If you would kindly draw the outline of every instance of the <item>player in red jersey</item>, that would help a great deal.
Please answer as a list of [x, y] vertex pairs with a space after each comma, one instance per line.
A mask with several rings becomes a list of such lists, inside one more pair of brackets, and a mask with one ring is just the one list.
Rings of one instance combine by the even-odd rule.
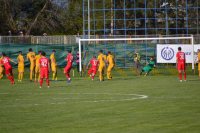
[[44, 76], [45, 76], [48, 89], [49, 87], [49, 78], [48, 80], [49, 76], [50, 68], [50, 63], [48, 58], [46, 58], [46, 53], [44, 52], [43, 51], [41, 55], [43, 56], [39, 61], [39, 66], [41, 77], [40, 83], [40, 87], [39, 88], [43, 87], [42, 86]]
[[178, 53], [176, 55], [176, 68], [178, 68], [180, 80], [181, 83], [182, 81], [182, 77], [181, 70], [183, 70], [184, 76], [185, 81], [186, 81], [186, 77], [185, 66], [186, 58], [185, 57], [185, 53], [183, 52], [181, 52], [181, 47], [178, 47]]
[[[92, 65], [92, 66], [90, 70], [88, 71], [89, 79], [92, 77], [92, 82], [94, 79], [95, 74], [96, 76], [97, 68], [99, 64], [98, 59], [97, 61], [96, 56], [93, 56], [93, 58], [88, 64], [86, 68], [87, 70], [88, 68], [88, 67], [91, 63]], [[92, 76], [91, 74], [92, 72]]]
[[71, 53], [71, 50], [69, 50], [68, 53], [68, 55], [66, 59], [65, 60], [67, 61], [67, 65], [64, 70], [64, 73], [68, 79], [68, 82], [66, 83], [70, 83], [70, 81], [71, 81], [69, 73], [71, 69], [73, 61], [74, 61], [74, 57]]
[[[6, 76], [7, 76], [10, 81], [11, 79], [11, 83], [14, 84], [15, 84], [14, 79], [12, 72], [12, 67], [9, 61], [13, 62], [13, 63], [17, 64], [18, 63], [14, 61], [8, 57], [7, 58], [5, 53], [3, 53], [3, 59], [2, 59], [0, 64], [2, 67], [2, 63], [4, 65], [5, 69]], [[12, 76], [9, 76], [10, 75]]]

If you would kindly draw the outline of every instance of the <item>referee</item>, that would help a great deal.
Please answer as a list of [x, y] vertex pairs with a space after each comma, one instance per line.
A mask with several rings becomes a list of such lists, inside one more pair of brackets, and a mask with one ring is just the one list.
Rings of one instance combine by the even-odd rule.
[[137, 76], [137, 69], [140, 73], [140, 60], [141, 62], [140, 54], [136, 51], [138, 50], [133, 51], [135, 52], [134, 64], [135, 70], [135, 76]]

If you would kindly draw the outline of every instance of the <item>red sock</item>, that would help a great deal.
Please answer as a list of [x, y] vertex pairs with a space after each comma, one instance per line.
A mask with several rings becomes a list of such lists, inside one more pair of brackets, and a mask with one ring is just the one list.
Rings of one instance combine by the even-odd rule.
[[42, 77], [40, 81], [40, 85], [42, 88], [43, 79]]
[[90, 73], [87, 74], [90, 76]]
[[12, 74], [11, 77], [13, 80], [14, 82], [14, 78]]
[[184, 78], [186, 81], [186, 72], [184, 72]]
[[92, 76], [92, 79], [94, 79], [94, 76]]
[[69, 74], [65, 73], [66, 76], [69, 80], [69, 77], [70, 79]]
[[49, 79], [46, 79], [47, 86], [49, 86]]
[[183, 74], [179, 73], [180, 80], [182, 80], [182, 75]]
[[13, 80], [9, 75], [8, 78], [12, 83], [13, 81]]

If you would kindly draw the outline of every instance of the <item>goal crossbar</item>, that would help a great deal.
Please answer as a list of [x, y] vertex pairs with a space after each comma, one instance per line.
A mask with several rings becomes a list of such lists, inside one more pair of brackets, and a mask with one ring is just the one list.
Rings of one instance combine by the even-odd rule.
[[164, 37], [162, 38], [121, 38], [105, 39], [79, 39], [79, 64], [80, 76], [83, 76], [81, 75], [82, 73], [82, 66], [81, 62], [82, 64], [81, 53], [81, 42], [88, 41], [123, 41], [138, 40], [167, 40], [182, 39], [189, 39], [191, 40], [192, 50], [192, 69], [194, 73], [194, 38], [192, 37]]

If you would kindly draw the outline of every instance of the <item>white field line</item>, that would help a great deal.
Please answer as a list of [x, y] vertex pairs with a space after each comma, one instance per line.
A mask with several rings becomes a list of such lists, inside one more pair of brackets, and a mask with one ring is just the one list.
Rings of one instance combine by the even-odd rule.
[[[61, 95], [122, 95], [129, 96], [128, 98], [119, 100], [114, 100], [116, 99], [110, 100], [103, 100], [95, 99], [95, 101], [81, 101], [71, 102], [72, 103], [88, 102], [109, 102], [124, 101], [128, 101], [137, 99], [141, 99], [148, 98], [148, 96], [144, 95], [133, 94], [129, 94], [113, 93], [0, 93], [0, 95], [41, 95], [52, 94], [56, 95], [54, 94]], [[55, 99], [81, 99], [79, 100], [84, 99], [88, 99], [86, 98], [52, 98]], [[51, 103], [50, 104], [50, 105], [59, 104], [65, 104], [69, 103], [69, 102], [61, 103], [57, 103], [53, 102]], [[25, 100], [31, 100], [29, 99], [15, 99], [16, 101]], [[130, 96], [135, 96], [137, 97], [130, 98]], [[41, 104], [32, 104], [35, 105], [43, 105]], [[16, 105], [12, 105], [10, 106], [16, 107]]]

